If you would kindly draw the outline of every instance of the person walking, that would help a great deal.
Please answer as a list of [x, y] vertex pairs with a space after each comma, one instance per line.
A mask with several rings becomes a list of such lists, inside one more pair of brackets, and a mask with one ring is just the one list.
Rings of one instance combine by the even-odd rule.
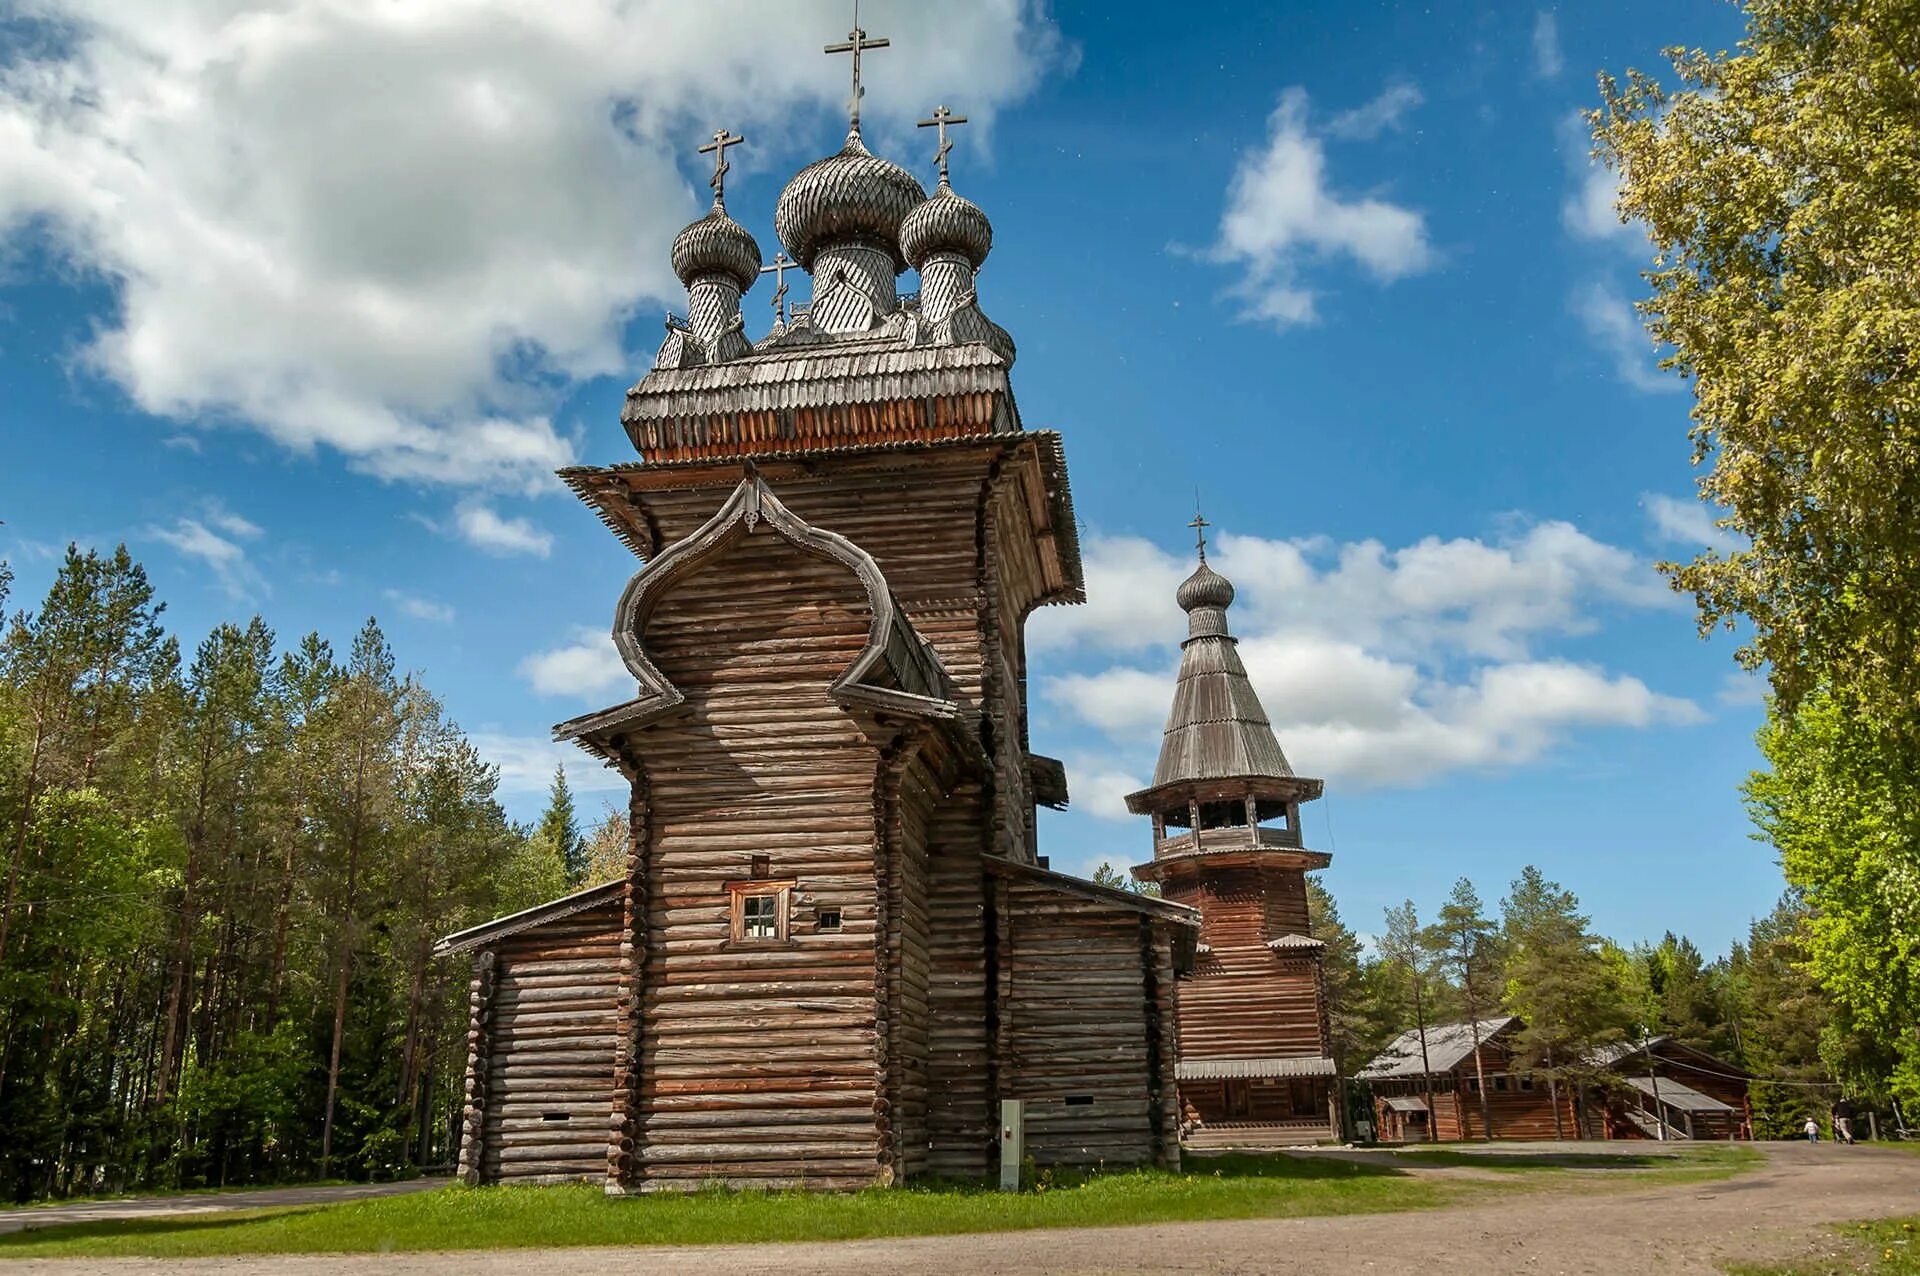
[[1851, 1146], [1856, 1143], [1852, 1130], [1852, 1122], [1854, 1115], [1854, 1107], [1844, 1095], [1832, 1106], [1832, 1123], [1835, 1142]]
[[1809, 1143], [1815, 1144], [1819, 1142], [1820, 1125], [1817, 1117], [1810, 1115], [1806, 1118], [1803, 1129]]

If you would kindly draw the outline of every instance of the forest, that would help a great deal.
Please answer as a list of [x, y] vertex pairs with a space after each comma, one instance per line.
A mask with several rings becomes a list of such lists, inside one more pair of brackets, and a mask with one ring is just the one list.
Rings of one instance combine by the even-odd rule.
[[533, 830], [514, 826], [496, 799], [497, 777], [426, 687], [403, 672], [373, 619], [340, 650], [318, 633], [284, 645], [262, 620], [218, 626], [188, 654], [162, 624], [164, 606], [124, 546], [108, 554], [71, 547], [39, 607], [8, 612], [11, 572], [0, 567], [0, 830], [5, 860], [0, 939], [0, 1201], [143, 1188], [402, 1175], [448, 1161], [464, 1066], [466, 965], [432, 956], [440, 935], [601, 879], [625, 859], [618, 818], [582, 837], [561, 775], [546, 817]]

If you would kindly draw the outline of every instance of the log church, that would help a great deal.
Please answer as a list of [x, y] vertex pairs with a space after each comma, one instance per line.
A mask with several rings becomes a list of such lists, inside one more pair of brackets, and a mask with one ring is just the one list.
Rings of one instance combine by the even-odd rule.
[[[561, 476], [641, 563], [614, 607], [613, 635], [635, 694], [555, 728], [630, 781], [630, 856], [624, 877], [449, 937], [440, 948], [473, 960], [461, 1173], [470, 1182], [593, 1180], [612, 1193], [686, 1189], [710, 1183], [848, 1188], [996, 1171], [1001, 1099], [1025, 1102], [1025, 1153], [1036, 1164], [1179, 1164], [1175, 980], [1195, 959], [1197, 909], [1051, 872], [1036, 851], [1035, 806], [1066, 804], [1063, 766], [1028, 749], [1026, 621], [1035, 608], [1083, 602], [1083, 576], [1061, 437], [1023, 423], [1009, 378], [1016, 346], [988, 316], [975, 279], [994, 242], [988, 216], [952, 188], [947, 131], [965, 120], [939, 108], [936, 191], [866, 147], [858, 111], [861, 54], [884, 46], [856, 26], [833, 51], [853, 55], [851, 126], [839, 151], [798, 171], [777, 198], [773, 264], [726, 208], [727, 130], [700, 149], [714, 157], [712, 207], [674, 241], [671, 263], [688, 292], [685, 317], [672, 316], [652, 368], [629, 393], [622, 421], [639, 459]], [[775, 274], [771, 331], [749, 339], [741, 299], [767, 273]], [[1249, 819], [1292, 810], [1310, 782], [1260, 780]], [[810, 283], [810, 304], [786, 308], [789, 268]]]

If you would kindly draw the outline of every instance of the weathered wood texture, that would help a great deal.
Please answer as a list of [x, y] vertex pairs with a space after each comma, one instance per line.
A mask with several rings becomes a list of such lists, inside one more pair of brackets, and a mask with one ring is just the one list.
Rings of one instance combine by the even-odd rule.
[[1025, 1099], [1027, 1152], [1037, 1165], [1149, 1163], [1161, 1153], [1159, 1058], [1149, 1036], [1161, 1013], [1143, 966], [1139, 916], [1122, 909], [1072, 898], [1039, 883], [1009, 882], [1001, 924], [1009, 936], [1005, 1016], [1011, 1021], [1006, 1093]]
[[[687, 696], [688, 714], [647, 731], [633, 746], [647, 775], [650, 839], [645, 853], [646, 949], [637, 1155], [642, 1189], [693, 1187], [711, 1179], [848, 1187], [882, 1181], [880, 1042], [884, 997], [876, 997], [885, 898], [877, 891], [876, 779], [883, 755], [858, 722], [828, 696], [828, 685], [862, 648], [868, 629], [866, 593], [845, 566], [807, 554], [775, 535], [744, 537], [679, 584], [655, 613], [643, 641], [658, 668]], [[797, 880], [787, 941], [733, 941], [725, 908], [726, 882], [749, 878], [753, 855], [768, 856], [772, 877]], [[817, 926], [822, 909], [838, 909], [842, 928], [824, 934]]]
[[484, 1109], [479, 1131], [478, 1176], [489, 1182], [599, 1178], [605, 1174], [609, 1115], [612, 1110], [621, 968], [622, 909], [616, 901], [508, 937], [492, 947], [495, 979], [488, 1042]]
[[1325, 1057], [1329, 1046], [1316, 949], [1274, 951], [1267, 939], [1308, 931], [1304, 877], [1298, 870], [1248, 868], [1213, 872], [1168, 881], [1167, 898], [1199, 908], [1203, 918], [1202, 942], [1210, 949], [1198, 957], [1192, 976], [1180, 986], [1179, 1044], [1182, 1058]]

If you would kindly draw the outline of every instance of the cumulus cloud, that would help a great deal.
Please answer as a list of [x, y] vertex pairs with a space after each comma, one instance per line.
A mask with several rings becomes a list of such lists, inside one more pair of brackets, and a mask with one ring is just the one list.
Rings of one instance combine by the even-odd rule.
[[[1377, 282], [1386, 283], [1427, 270], [1435, 259], [1422, 213], [1377, 197], [1339, 194], [1330, 184], [1323, 136], [1310, 128], [1308, 96], [1303, 88], [1286, 89], [1270, 119], [1265, 145], [1242, 158], [1231, 180], [1218, 238], [1210, 252], [1212, 259], [1242, 268], [1245, 277], [1235, 291], [1245, 316], [1281, 329], [1316, 319], [1316, 292], [1302, 277], [1308, 265], [1343, 260], [1358, 265]], [[1418, 90], [1408, 85], [1393, 87], [1369, 105], [1339, 117], [1327, 130], [1342, 129], [1346, 136], [1369, 136], [1392, 124], [1419, 99]]]
[[[292, 450], [332, 449], [372, 474], [414, 481], [531, 489], [574, 452], [546, 415], [579, 378], [632, 371], [640, 356], [620, 348], [623, 325], [637, 312], [677, 297], [667, 258], [672, 235], [698, 210], [690, 145], [721, 119], [752, 137], [757, 154], [736, 157], [736, 215], [764, 225], [777, 187], [767, 170], [820, 154], [837, 136], [828, 120], [846, 99], [844, 60], [819, 56], [845, 16], [780, 0], [587, 0], [531, 5], [504, 0], [283, 0], [249, 7], [226, 0], [27, 0], [16, 8], [47, 31], [0, 70], [0, 244], [31, 237], [116, 293], [85, 359], [147, 411], [201, 429], [217, 423], [258, 430]], [[1038, 0], [998, 0], [941, 9], [894, 2], [862, 15], [893, 47], [869, 59], [867, 110], [878, 136], [905, 134], [932, 91], [966, 101], [979, 147], [996, 109], [1028, 92], [1062, 47]]]
[[[1351, 786], [1418, 785], [1460, 770], [1520, 765], [1541, 760], [1578, 730], [1597, 727], [1638, 728], [1696, 722], [1703, 714], [1692, 701], [1656, 692], [1638, 678], [1540, 652], [1549, 641], [1594, 631], [1604, 609], [1643, 609], [1678, 605], [1650, 565], [1563, 522], [1515, 524], [1493, 539], [1429, 538], [1395, 549], [1376, 542], [1276, 541], [1225, 534], [1211, 557], [1239, 590], [1233, 617], [1243, 662], [1296, 766]], [[1106, 736], [1117, 752], [1081, 763], [1073, 774], [1077, 807], [1103, 817], [1123, 817], [1112, 785], [1088, 785], [1083, 774], [1125, 776], [1134, 764], [1145, 768], [1170, 704], [1178, 656], [1171, 643], [1184, 633], [1169, 584], [1189, 565], [1139, 539], [1091, 537], [1087, 545], [1089, 595], [1101, 604], [1084, 619], [1068, 608], [1044, 612], [1033, 621], [1034, 645], [1089, 667], [1038, 681], [1040, 701]]]
[[484, 501], [468, 500], [455, 510], [455, 530], [467, 541], [486, 552], [497, 556], [524, 555], [545, 558], [551, 554], [553, 539], [551, 534], [538, 528], [527, 518], [503, 516]]
[[498, 769], [502, 795], [544, 794], [549, 790], [556, 765], [564, 768], [570, 788], [577, 793], [625, 791], [629, 785], [619, 772], [571, 744], [560, 744], [544, 736], [525, 736], [493, 730], [470, 731], [467, 736], [484, 759]]
[[404, 614], [413, 618], [434, 623], [451, 623], [455, 618], [455, 609], [449, 604], [395, 589], [387, 589], [383, 595]]
[[1424, 97], [1418, 87], [1410, 83], [1402, 82], [1390, 85], [1372, 101], [1334, 116], [1325, 130], [1331, 136], [1344, 139], [1367, 140], [1398, 127], [1406, 113], [1424, 102]]
[[1643, 505], [1656, 535], [1663, 541], [1727, 551], [1737, 547], [1740, 538], [1733, 533], [1716, 525], [1713, 508], [1697, 498], [1676, 498], [1662, 493], [1647, 493], [1643, 498]]
[[1556, 13], [1550, 9], [1542, 9], [1536, 15], [1531, 38], [1534, 74], [1540, 79], [1556, 79], [1564, 69], [1564, 60], [1560, 45]]
[[1562, 118], [1558, 127], [1559, 149], [1567, 166], [1568, 188], [1561, 205], [1562, 226], [1577, 240], [1614, 245], [1644, 257], [1648, 241], [1639, 226], [1622, 220], [1616, 206], [1619, 195], [1618, 175], [1592, 156], [1592, 138], [1586, 118], [1582, 112], [1574, 112]]
[[146, 529], [149, 537], [169, 546], [184, 557], [196, 561], [209, 571], [220, 588], [232, 598], [239, 600], [255, 598], [268, 592], [265, 580], [251, 562], [246, 549], [240, 542], [260, 538], [263, 529], [215, 504], [209, 504], [200, 517], [180, 517], [170, 526], [157, 526]]
[[1646, 393], [1674, 393], [1686, 389], [1682, 378], [1663, 372], [1656, 364], [1654, 344], [1630, 301], [1602, 282], [1594, 281], [1573, 293], [1568, 307], [1619, 380], [1634, 389]]
[[603, 696], [624, 688], [628, 695], [632, 693], [633, 679], [606, 632], [577, 626], [571, 643], [530, 655], [520, 664], [520, 672], [534, 690], [543, 695], [591, 698]]

